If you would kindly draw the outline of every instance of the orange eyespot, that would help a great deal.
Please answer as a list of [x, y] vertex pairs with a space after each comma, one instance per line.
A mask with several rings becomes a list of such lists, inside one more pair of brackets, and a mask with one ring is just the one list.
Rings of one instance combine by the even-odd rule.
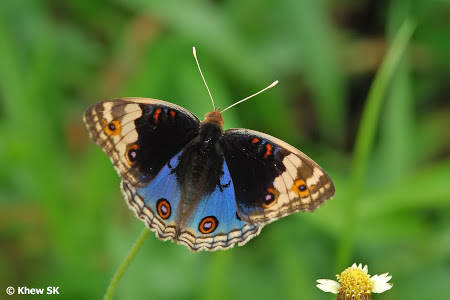
[[171, 213], [171, 208], [170, 204], [167, 200], [167, 199], [162, 198], [158, 200], [156, 205], [158, 214], [162, 219], [167, 219], [170, 217]]
[[173, 119], [175, 116], [175, 111], [170, 111], [170, 114]]
[[126, 157], [129, 164], [129, 165], [133, 166], [135, 163], [136, 159], [138, 155], [138, 152], [139, 146], [135, 144], [131, 144], [128, 148], [126, 152]]
[[305, 197], [309, 195], [310, 193], [305, 181], [303, 179], [300, 179], [296, 180], [291, 188], [291, 190], [301, 197]]
[[276, 203], [276, 193], [275, 189], [271, 188], [268, 188], [267, 192], [268, 193], [264, 196], [262, 205], [265, 209], [270, 207], [271, 206]]
[[252, 139], [251, 143], [254, 144], [260, 141], [259, 140], [259, 139], [255, 137], [255, 138]]
[[213, 232], [218, 226], [219, 222], [216, 217], [212, 216], [208, 216], [208, 217], [203, 218], [199, 225], [199, 231], [204, 234], [208, 234]]
[[[119, 121], [115, 120], [116, 121], [112, 121], [106, 125], [105, 124], [104, 130], [106, 134], [111, 136], [112, 135], [119, 135], [121, 132], [121, 125]], [[105, 123], [106, 123], [106, 121], [102, 122]]]

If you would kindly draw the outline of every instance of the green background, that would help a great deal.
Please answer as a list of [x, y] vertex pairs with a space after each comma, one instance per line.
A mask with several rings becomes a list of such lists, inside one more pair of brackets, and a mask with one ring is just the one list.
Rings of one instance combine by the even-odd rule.
[[[5, 288], [59, 286], [60, 299], [97, 299], [102, 297], [112, 276], [144, 226], [127, 207], [120, 191], [118, 177], [106, 155], [89, 140], [81, 118], [85, 110], [100, 100], [125, 96], [136, 96], [163, 99], [185, 107], [201, 118], [212, 107], [192, 56], [192, 46], [196, 46], [200, 62], [217, 106], [223, 108], [257, 91], [277, 79], [281, 82], [273, 89], [225, 113], [225, 128], [242, 127], [262, 131], [282, 139], [308, 154], [329, 173], [336, 185], [336, 197], [314, 213], [298, 213], [271, 224], [245, 246], [212, 253], [190, 253], [185, 247], [158, 240], [152, 233], [118, 285], [116, 299], [334, 299], [333, 295], [324, 293], [315, 287], [315, 279], [330, 278], [355, 262], [369, 265], [369, 274], [391, 273], [394, 288], [374, 299], [432, 299], [446, 297], [450, 276], [450, 2], [445, 0], [389, 1], [364, 0], [328, 1], [320, 0], [174, 1], [121, 0], [109, 1], [52, 1], [0, 0], [0, 298], [6, 297]], [[353, 149], [369, 87], [398, 28], [408, 15], [417, 21], [416, 31], [385, 92], [367, 167], [357, 181], [353, 176]], [[7, 299], [40, 298], [15, 295]]]

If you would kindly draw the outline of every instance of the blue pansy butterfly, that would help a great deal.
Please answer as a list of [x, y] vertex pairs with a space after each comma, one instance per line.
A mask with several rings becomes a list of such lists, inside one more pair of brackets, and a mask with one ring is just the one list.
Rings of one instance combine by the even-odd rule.
[[326, 201], [334, 196], [334, 185], [324, 170], [305, 154], [281, 140], [260, 132], [246, 129], [223, 129], [224, 119], [219, 109], [207, 113], [203, 122], [187, 110], [174, 104], [160, 100], [143, 98], [120, 98], [97, 103], [86, 111], [84, 118], [90, 137], [110, 158], [121, 179], [121, 188], [129, 206], [135, 213], [159, 239], [176, 241], [193, 251], [227, 249], [237, 243], [241, 246], [260, 233], [263, 226], [287, 215], [300, 211], [313, 211]]

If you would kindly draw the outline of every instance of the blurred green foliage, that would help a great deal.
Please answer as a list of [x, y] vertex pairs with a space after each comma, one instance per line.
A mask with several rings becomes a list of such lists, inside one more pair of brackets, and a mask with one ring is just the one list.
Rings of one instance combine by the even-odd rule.
[[[83, 111], [96, 101], [124, 96], [136, 96], [163, 99], [186, 107], [201, 118], [212, 107], [192, 56], [191, 47], [196, 45], [201, 65], [217, 105], [223, 108], [278, 79], [280, 83], [277, 87], [225, 113], [225, 128], [244, 127], [266, 132], [287, 141], [312, 157], [328, 171], [336, 185], [336, 197], [313, 214], [301, 213], [280, 220], [264, 228], [261, 234], [245, 246], [222, 252], [192, 254], [185, 247], [159, 241], [151, 234], [118, 286], [117, 299], [159, 298], [164, 299], [333, 299], [315, 287], [315, 279], [330, 278], [354, 262], [368, 264], [370, 274], [391, 273], [394, 288], [376, 299], [423, 299], [442, 298], [450, 281], [450, 33], [450, 2], [430, 0], [364, 1], [265, 0], [231, 1], [222, 0], [168, 1], [129, 0], [99, 1], [1, 0], [0, 9], [0, 296], [10, 286], [46, 287], [58, 286], [63, 299], [98, 299], [103, 295], [111, 277], [144, 226], [126, 206], [119, 189], [119, 179], [106, 156], [89, 141], [82, 120]], [[389, 44], [403, 21], [408, 16], [416, 18], [418, 26], [406, 53], [389, 84], [366, 171], [359, 187], [353, 186], [349, 175], [357, 129], [369, 87]], [[356, 187], [361, 192], [354, 201], [347, 201]]]

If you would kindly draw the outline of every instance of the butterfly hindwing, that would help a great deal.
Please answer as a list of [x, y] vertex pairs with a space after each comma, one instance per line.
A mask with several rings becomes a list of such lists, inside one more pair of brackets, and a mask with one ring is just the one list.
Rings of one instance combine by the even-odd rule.
[[205, 195], [190, 205], [186, 211], [183, 210], [183, 205], [180, 200], [182, 192], [186, 187], [180, 186], [176, 173], [182, 151], [165, 165], [154, 179], [145, 187], [135, 189], [125, 181], [121, 182], [123, 191], [130, 207], [140, 219], [146, 223], [147, 227], [154, 231], [160, 240], [176, 240], [194, 252], [202, 250], [214, 251], [227, 249], [233, 247], [235, 243], [243, 245], [253, 237], [259, 234], [264, 224], [249, 224], [241, 220], [237, 212], [236, 202], [233, 183], [227, 166], [224, 161], [222, 175], [213, 192]]
[[100, 102], [89, 108], [83, 116], [91, 138], [110, 158], [119, 175], [131, 185], [142, 186], [150, 182], [169, 160], [173, 157], [195, 136], [199, 126], [199, 121], [197, 117], [188, 111], [176, 105], [161, 100], [141, 98], [124, 98]]
[[178, 161], [181, 152], [175, 156], [165, 165], [154, 179], [147, 186], [140, 188], [135, 188], [126, 181], [122, 181], [122, 189], [127, 200], [129, 207], [135, 212], [136, 216], [142, 220], [146, 224], [148, 228], [155, 232], [158, 238], [162, 240], [175, 240], [177, 227], [176, 221], [181, 193], [181, 189], [173, 169], [177, 167]]
[[234, 246], [235, 242], [242, 246], [253, 237], [259, 233], [263, 225], [249, 224], [242, 221], [237, 214], [237, 210], [233, 182], [226, 163], [224, 160], [222, 168], [222, 175], [213, 192], [205, 195], [190, 208], [190, 212], [182, 220], [180, 226], [180, 234], [178, 238], [180, 243], [185, 245], [193, 251], [204, 250], [214, 251], [218, 249], [227, 249]]
[[299, 211], [313, 211], [334, 195], [334, 185], [323, 169], [310, 158], [295, 148], [284, 142], [271, 136], [255, 131], [244, 129], [230, 129], [225, 132], [222, 144], [224, 154], [233, 180], [238, 210], [241, 219], [249, 223], [269, 223], [289, 214]]

